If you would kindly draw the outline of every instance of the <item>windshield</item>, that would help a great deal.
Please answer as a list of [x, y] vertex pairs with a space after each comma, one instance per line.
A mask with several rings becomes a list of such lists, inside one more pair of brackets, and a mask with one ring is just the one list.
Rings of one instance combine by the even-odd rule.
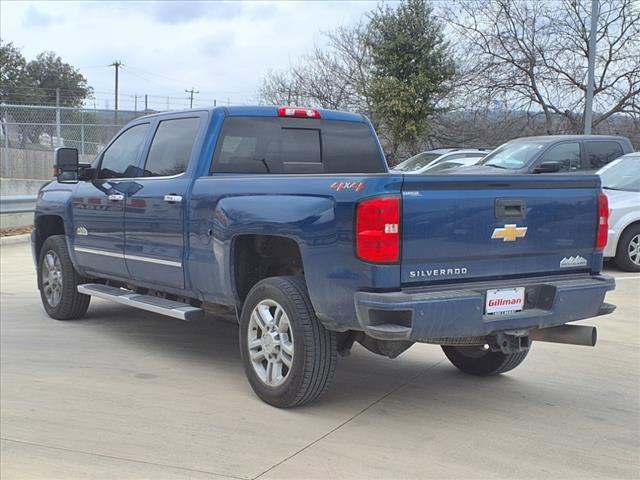
[[440, 154], [424, 152], [407, 159], [395, 166], [394, 170], [404, 171], [408, 172], [417, 170], [429, 164], [436, 159], [442, 155]]
[[623, 158], [613, 162], [605, 168], [601, 170], [600, 174], [603, 188], [613, 190], [623, 190], [627, 191], [640, 192], [640, 158], [636, 157]]
[[436, 174], [448, 170], [454, 169], [460, 167], [464, 165], [463, 163], [453, 162], [443, 162], [431, 166], [424, 171], [424, 174]]
[[542, 143], [538, 143], [521, 141], [521, 142], [506, 143], [499, 147], [484, 158], [479, 164], [498, 168], [509, 169], [518, 169], [523, 167], [533, 158], [538, 154], [545, 145]]

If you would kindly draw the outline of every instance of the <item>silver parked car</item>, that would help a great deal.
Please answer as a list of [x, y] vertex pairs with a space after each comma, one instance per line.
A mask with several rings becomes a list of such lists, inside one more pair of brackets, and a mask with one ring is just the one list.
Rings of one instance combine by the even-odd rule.
[[604, 258], [613, 258], [617, 266], [623, 270], [636, 272], [640, 272], [640, 152], [635, 152], [623, 156], [607, 165], [597, 172], [601, 177], [604, 191], [608, 198], [610, 216], [609, 217], [609, 227], [607, 244], [604, 251]]
[[491, 150], [476, 149], [446, 148], [427, 151], [418, 154], [405, 160], [394, 167], [392, 171], [410, 174], [422, 174], [429, 167], [445, 161], [461, 159], [471, 157], [483, 157], [488, 154]]

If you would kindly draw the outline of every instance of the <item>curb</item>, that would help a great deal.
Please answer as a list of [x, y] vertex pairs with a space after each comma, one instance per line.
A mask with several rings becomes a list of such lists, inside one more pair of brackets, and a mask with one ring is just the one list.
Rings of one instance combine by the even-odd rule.
[[26, 243], [30, 241], [30, 234], [23, 234], [19, 235], [15, 235], [3, 237], [0, 237], [0, 246], [4, 246], [17, 244]]

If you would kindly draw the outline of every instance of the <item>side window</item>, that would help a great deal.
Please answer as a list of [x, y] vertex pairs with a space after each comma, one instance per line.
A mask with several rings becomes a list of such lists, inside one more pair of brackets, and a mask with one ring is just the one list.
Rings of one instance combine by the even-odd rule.
[[161, 121], [154, 135], [144, 169], [144, 176], [168, 176], [180, 174], [186, 170], [200, 125], [200, 118], [181, 118]]
[[541, 162], [548, 162], [555, 161], [559, 163], [560, 167], [560, 171], [572, 171], [581, 169], [580, 147], [578, 142], [573, 143], [564, 143], [551, 147], [542, 157]]
[[138, 157], [143, 146], [149, 124], [140, 124], [130, 128], [121, 134], [107, 149], [103, 154], [98, 178], [119, 178], [136, 176]]
[[609, 163], [623, 154], [621, 146], [616, 142], [587, 141], [585, 144], [588, 160], [588, 168], [595, 170], [600, 168]]

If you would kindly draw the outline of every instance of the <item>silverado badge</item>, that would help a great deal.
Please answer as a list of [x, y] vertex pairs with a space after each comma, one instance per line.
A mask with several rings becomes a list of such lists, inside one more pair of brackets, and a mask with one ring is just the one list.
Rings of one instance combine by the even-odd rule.
[[509, 241], [510, 242], [514, 241], [518, 238], [522, 238], [525, 237], [527, 231], [527, 227], [519, 227], [515, 224], [507, 224], [502, 228], [495, 228], [492, 235], [491, 239], [501, 239], [505, 242]]

